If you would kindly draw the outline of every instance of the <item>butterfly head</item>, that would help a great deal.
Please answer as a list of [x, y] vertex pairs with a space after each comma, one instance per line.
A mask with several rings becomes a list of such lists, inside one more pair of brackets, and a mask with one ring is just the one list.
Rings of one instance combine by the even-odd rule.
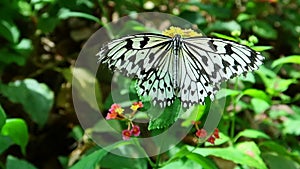
[[198, 33], [195, 31], [191, 29], [183, 29], [179, 27], [177, 27], [171, 26], [170, 28], [163, 31], [162, 34], [170, 37], [175, 38], [177, 36], [183, 37], [187, 37], [202, 36], [202, 34]]

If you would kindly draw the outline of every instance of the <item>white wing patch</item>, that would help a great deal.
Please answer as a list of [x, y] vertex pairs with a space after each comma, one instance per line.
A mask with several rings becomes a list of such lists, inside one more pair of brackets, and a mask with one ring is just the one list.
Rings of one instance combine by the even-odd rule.
[[[206, 97], [213, 99], [215, 94], [219, 89], [220, 84], [225, 81], [236, 76], [258, 69], [258, 66], [261, 65], [264, 58], [260, 53], [256, 52], [248, 47], [232, 41], [217, 38], [197, 37], [175, 39], [170, 37], [158, 34], [147, 33], [133, 35], [114, 40], [104, 46], [96, 56], [99, 56], [98, 61], [102, 63], [107, 63], [110, 69], [121, 72], [125, 76], [137, 78], [138, 94], [141, 96], [148, 96], [152, 98], [153, 104], [162, 107], [170, 106], [177, 97], [181, 100], [183, 107], [188, 108], [196, 104], [203, 104]], [[181, 45], [174, 47], [175, 42]]]

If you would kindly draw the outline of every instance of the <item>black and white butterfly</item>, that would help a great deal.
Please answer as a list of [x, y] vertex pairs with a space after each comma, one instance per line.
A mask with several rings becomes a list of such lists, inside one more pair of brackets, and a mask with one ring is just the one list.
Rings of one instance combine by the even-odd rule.
[[176, 98], [180, 99], [183, 107], [188, 108], [196, 104], [203, 104], [206, 97], [214, 98], [214, 94], [219, 90], [220, 83], [239, 75], [244, 74], [250, 71], [258, 69], [264, 59], [262, 55], [246, 46], [232, 41], [216, 38], [212, 38], [199, 36], [184, 38], [178, 34], [173, 37], [152, 33], [144, 33], [127, 36], [113, 40], [102, 47], [99, 53], [97, 53], [99, 63], [107, 63], [110, 69], [117, 71], [126, 76], [137, 79], [137, 91], [140, 96], [144, 96], [151, 97], [154, 105], [158, 105], [162, 107], [170, 106]]

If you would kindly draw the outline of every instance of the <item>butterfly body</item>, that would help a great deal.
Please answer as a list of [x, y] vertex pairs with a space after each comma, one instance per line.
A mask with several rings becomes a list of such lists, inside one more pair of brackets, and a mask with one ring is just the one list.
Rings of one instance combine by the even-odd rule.
[[172, 40], [173, 42], [174, 60], [173, 58], [174, 62], [173, 67], [174, 67], [173, 70], [174, 74], [173, 76], [174, 86], [176, 89], [179, 88], [177, 80], [178, 78], [178, 66], [179, 68], [178, 62], [180, 53], [178, 52], [181, 50], [182, 42], [182, 37], [180, 35], [176, 34], [173, 38]]
[[98, 54], [98, 61], [102, 63], [107, 63], [109, 68], [119, 72], [126, 76], [138, 79], [137, 84], [138, 94], [141, 96], [150, 96], [154, 104], [163, 107], [170, 106], [177, 97], [181, 100], [183, 107], [188, 108], [196, 104], [203, 104], [206, 97], [213, 99], [214, 95], [219, 89], [221, 83], [231, 78], [259, 68], [257, 67], [262, 64], [263, 56], [248, 47], [232, 41], [215, 38], [202, 37], [200, 36], [185, 38], [178, 34], [173, 37], [151, 33], [145, 33], [126, 36], [119, 39], [114, 40], [103, 46]]

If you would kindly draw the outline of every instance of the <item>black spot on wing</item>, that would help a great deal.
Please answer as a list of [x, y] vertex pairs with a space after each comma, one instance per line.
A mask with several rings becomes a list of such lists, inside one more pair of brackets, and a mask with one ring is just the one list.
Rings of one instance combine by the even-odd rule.
[[151, 39], [148, 37], [146, 35], [140, 43], [140, 48], [142, 48], [146, 45], [149, 43], [147, 42]]
[[209, 46], [212, 50], [216, 52], [217, 50], [217, 45], [214, 44], [214, 40], [209, 40], [208, 42]]
[[201, 55], [202, 62], [206, 65], [204, 66], [208, 66], [208, 59], [205, 55]]
[[151, 64], [154, 60], [154, 53], [150, 53], [149, 56], [149, 64]]
[[222, 63], [223, 67], [229, 67], [230, 65], [230, 63], [223, 59], [222, 58]]
[[126, 45], [124, 47], [129, 50], [130, 49], [132, 49], [133, 45], [133, 41], [131, 39], [127, 39], [126, 41]]
[[226, 44], [224, 47], [226, 51], [227, 52], [225, 53], [230, 55], [234, 53], [232, 49], [232, 45], [230, 44]]
[[218, 64], [214, 64], [214, 71], [212, 73], [212, 77], [215, 78], [217, 77], [217, 71], [218, 73], [221, 68]]
[[234, 61], [234, 65], [240, 65], [235, 59]]
[[251, 52], [251, 53], [249, 57], [249, 58], [252, 63], [255, 62], [256, 62], [257, 58], [257, 56], [256, 52], [252, 51]]

